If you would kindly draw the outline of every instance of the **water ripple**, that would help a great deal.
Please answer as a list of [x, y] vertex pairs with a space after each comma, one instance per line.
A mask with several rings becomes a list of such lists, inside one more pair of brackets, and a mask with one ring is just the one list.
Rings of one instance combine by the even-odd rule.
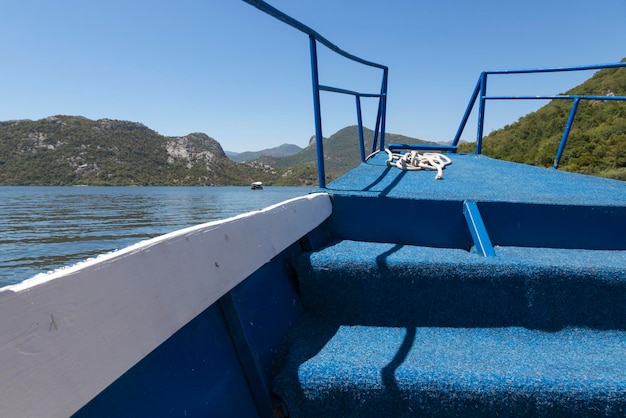
[[312, 189], [297, 187], [268, 187], [261, 191], [252, 191], [246, 187], [0, 187], [0, 275], [0, 286], [19, 282], [38, 273], [48, 271], [178, 229], [259, 209], [286, 199], [308, 193]]

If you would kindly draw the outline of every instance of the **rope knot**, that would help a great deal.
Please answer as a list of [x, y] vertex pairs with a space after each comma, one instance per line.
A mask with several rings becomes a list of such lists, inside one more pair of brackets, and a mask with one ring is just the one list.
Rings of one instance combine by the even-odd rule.
[[394, 153], [387, 148], [385, 150], [388, 155], [387, 166], [394, 166], [402, 170], [412, 171], [419, 170], [437, 170], [436, 179], [438, 180], [443, 179], [443, 170], [447, 165], [451, 164], [451, 159], [442, 153], [434, 153], [430, 152], [420, 153], [414, 150], [404, 153]]

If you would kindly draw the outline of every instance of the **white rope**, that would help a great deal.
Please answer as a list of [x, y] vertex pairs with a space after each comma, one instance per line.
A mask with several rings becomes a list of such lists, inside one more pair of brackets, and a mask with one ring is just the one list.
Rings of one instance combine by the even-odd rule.
[[381, 151], [379, 150], [377, 150], [373, 152], [366, 157], [365, 161], [367, 161], [376, 155]]
[[439, 180], [443, 178], [443, 169], [451, 163], [451, 159], [445, 155], [440, 153], [420, 153], [414, 150], [404, 153], [394, 153], [388, 149], [384, 149], [388, 155], [387, 165], [396, 167], [403, 170], [436, 170], [437, 174], [435, 178]]

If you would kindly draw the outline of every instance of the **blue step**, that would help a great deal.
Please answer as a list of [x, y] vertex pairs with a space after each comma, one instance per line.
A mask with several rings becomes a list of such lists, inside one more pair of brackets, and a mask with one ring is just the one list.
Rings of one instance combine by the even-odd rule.
[[304, 255], [296, 262], [303, 305], [309, 312], [328, 316], [330, 320], [346, 325], [486, 327], [521, 326], [529, 328], [552, 330], [568, 326], [584, 326], [597, 328], [626, 329], [626, 251], [553, 249], [545, 248], [497, 247], [496, 257], [486, 257], [459, 249], [426, 247], [342, 240], [315, 252]]
[[549, 332], [516, 327], [498, 328], [483, 328], [332, 326], [318, 322], [300, 329], [296, 341], [291, 348], [286, 366], [274, 382], [274, 390], [286, 405], [291, 417], [345, 417], [460, 416], [464, 417], [539, 416], [625, 416], [626, 410], [626, 332], [614, 330], [592, 330], [584, 328], [568, 328], [555, 332]]
[[315, 252], [302, 254], [295, 263], [305, 318], [291, 333], [272, 388], [292, 417], [340, 416], [344, 417], [423, 416], [626, 416], [626, 250], [588, 250], [497, 246], [493, 258], [460, 249], [339, 240]]

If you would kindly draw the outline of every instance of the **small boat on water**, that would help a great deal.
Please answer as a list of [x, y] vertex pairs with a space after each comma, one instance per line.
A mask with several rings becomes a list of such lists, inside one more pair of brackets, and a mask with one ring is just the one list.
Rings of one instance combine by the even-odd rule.
[[262, 182], [253, 182], [251, 185], [251, 189], [254, 190], [261, 190], [263, 189]]
[[[456, 137], [449, 145], [385, 144], [387, 67], [348, 54], [311, 29], [260, 0], [245, 1], [310, 36], [316, 137], [322, 138], [319, 91], [356, 96], [379, 99], [373, 153], [366, 159], [359, 112], [361, 165], [326, 185], [322, 141], [317, 141], [319, 191], [265, 209], [176, 231], [0, 290], [0, 416], [57, 417], [163, 416], [294, 417], [347, 416], [625, 416], [626, 406], [626, 182], [495, 160], [481, 154], [482, 123], [479, 119], [475, 153], [457, 153], [459, 137], [476, 101], [483, 116], [487, 77], [494, 72], [481, 73]], [[316, 50], [318, 42], [350, 60], [380, 69], [383, 78], [377, 92], [362, 93], [318, 84]], [[523, 71], [549, 72], [626, 67], [626, 62], [606, 65]], [[437, 153], [445, 158], [428, 157], [432, 165], [421, 168], [418, 156]], [[397, 154], [410, 154], [403, 164], [391, 164]], [[599, 100], [596, 96], [573, 96], [560, 99]], [[601, 100], [626, 100], [624, 96], [614, 95]]]

